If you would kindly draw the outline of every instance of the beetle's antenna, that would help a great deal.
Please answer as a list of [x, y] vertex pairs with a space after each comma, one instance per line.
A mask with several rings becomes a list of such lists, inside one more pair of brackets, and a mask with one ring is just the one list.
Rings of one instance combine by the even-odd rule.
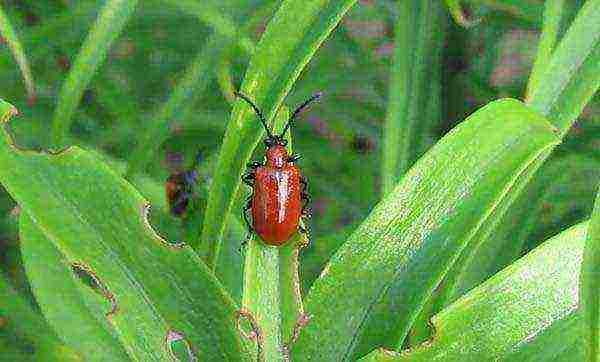
[[234, 94], [242, 99], [252, 106], [254, 110], [266, 131], [269, 138], [273, 137], [273, 136], [267, 125], [266, 119], [260, 110], [249, 97], [241, 93], [236, 91]]
[[322, 92], [318, 92], [312, 96], [307, 100], [299, 106], [298, 106], [289, 119], [288, 122], [283, 130], [280, 135], [280, 137], [283, 137], [286, 132], [297, 115], [306, 107], [311, 103], [319, 99], [323, 94]]

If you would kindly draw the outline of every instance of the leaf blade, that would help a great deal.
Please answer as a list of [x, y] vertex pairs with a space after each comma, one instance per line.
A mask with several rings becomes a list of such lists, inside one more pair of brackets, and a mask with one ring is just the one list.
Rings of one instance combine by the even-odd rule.
[[600, 190], [597, 194], [594, 210], [589, 225], [581, 270], [580, 290], [581, 310], [585, 322], [584, 336], [586, 340], [585, 347], [585, 351], [586, 361], [593, 362], [598, 361], [600, 352], [600, 336], [599, 332], [600, 318], [600, 292], [598, 288], [598, 276], [600, 273]]
[[[308, 2], [293, 0], [285, 0], [268, 25], [252, 58], [241, 88], [243, 93], [253, 98], [268, 119], [275, 117], [277, 109], [305, 66], [325, 39], [356, 0], [319, 0]], [[221, 149], [207, 206], [202, 232], [202, 242], [200, 254], [206, 259], [211, 267], [216, 266], [225, 225], [221, 215], [228, 214], [231, 210], [234, 199], [239, 190], [242, 172], [260, 138], [262, 131], [254, 120], [254, 115], [248, 105], [238, 101], [234, 107]], [[194, 245], [195, 249], [199, 250], [198, 246]]]
[[28, 96], [29, 102], [31, 103], [36, 99], [35, 85], [32, 73], [22, 45], [15, 31], [2, 7], [0, 5], [0, 32], [7, 43], [20, 70], [24, 81]]
[[[497, 198], [502, 199], [506, 187], [510, 186], [532, 159], [544, 150], [555, 145], [557, 140], [549, 123], [518, 101], [505, 99], [493, 103], [476, 112], [441, 141], [415, 166], [338, 251], [320, 278], [313, 284], [306, 302], [306, 311], [314, 316], [292, 351], [300, 355], [342, 360], [350, 357], [360, 330], [372, 307], [393, 283], [405, 286], [405, 297], [401, 306], [396, 305], [395, 314], [399, 315], [394, 326], [398, 331], [396, 345], [400, 345], [419, 310], [472, 234], [478, 228], [481, 221], [473, 221], [469, 208], [481, 209], [478, 204], [486, 205], [486, 213], [492, 213]], [[340, 302], [325, 310], [321, 308], [332, 297]], [[446, 170], [445, 162], [460, 166], [459, 170]], [[523, 134], [523, 119], [530, 129]], [[487, 183], [490, 191], [477, 188]], [[362, 286], [358, 290], [349, 287], [355, 283]], [[476, 159], [465, 157], [472, 154]], [[529, 134], [532, 139], [524, 140]]]
[[579, 272], [588, 225], [585, 221], [555, 236], [460, 299], [433, 317], [433, 323], [437, 331], [432, 341], [423, 344], [411, 350], [400, 353], [378, 350], [365, 357], [361, 361], [454, 361], [477, 360], [517, 360], [521, 361], [550, 359], [555, 360], [577, 360], [582, 352], [578, 336], [581, 323], [577, 310], [577, 291]]
[[[146, 222], [147, 203], [134, 188], [91, 154], [77, 147], [70, 148], [56, 155], [43, 154], [16, 149], [5, 129], [0, 141], [0, 180], [16, 201], [28, 212], [35, 224], [70, 262], [86, 266], [106, 288], [116, 307], [109, 315], [120, 340], [130, 355], [143, 360], [170, 359], [167, 336], [182, 335], [190, 343], [198, 358], [244, 360], [248, 357], [235, 328], [234, 320], [235, 304], [206, 266], [188, 246], [170, 244], [157, 236]], [[3, 101], [0, 105], [4, 122], [15, 108]]]
[[[128, 361], [129, 357], [124, 349], [109, 331], [108, 320], [103, 324], [90, 312], [82, 299], [82, 295], [74, 281], [72, 272], [67, 268], [60, 253], [34, 224], [28, 215], [24, 213], [20, 217], [19, 229], [21, 240], [21, 247], [25, 268], [36, 299], [46, 318], [63, 341], [90, 360], [103, 360]], [[110, 310], [110, 306], [105, 306], [105, 312]], [[65, 304], [70, 307], [65, 309]]]
[[597, 73], [600, 66], [600, 0], [588, 0], [582, 7], [565, 35], [557, 46], [549, 63], [545, 68], [538, 83], [540, 84], [531, 94], [529, 103], [532, 107], [553, 120], [564, 135], [569, 130], [578, 114], [582, 111], [584, 105], [589, 101], [600, 85], [600, 77]]
[[54, 143], [57, 147], [62, 143], [72, 122], [72, 117], [85, 90], [96, 71], [104, 61], [111, 45], [120, 34], [128, 20], [136, 8], [137, 0], [109, 0], [102, 8], [94, 25], [90, 31], [80, 50], [68, 75], [61, 88], [53, 118], [52, 133]]

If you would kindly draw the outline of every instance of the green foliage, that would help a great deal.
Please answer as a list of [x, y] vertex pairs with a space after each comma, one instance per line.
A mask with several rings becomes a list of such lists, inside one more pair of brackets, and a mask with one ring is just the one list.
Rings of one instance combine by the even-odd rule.
[[[461, 361], [598, 360], [598, 185], [600, 178], [600, 106], [596, 93], [600, 84], [600, 0], [448, 0], [444, 1], [264, 0], [31, 1], [9, 1], [0, 8], [0, 31], [6, 51], [0, 54], [1, 100], [0, 111], [0, 360], [20, 361], [139, 360], [258, 360], [265, 361], [420, 360]], [[249, 236], [240, 214], [249, 189], [240, 185], [246, 162], [264, 157], [259, 142], [264, 133], [251, 107], [233, 97], [237, 89], [256, 101], [275, 130], [282, 130], [290, 108], [320, 90], [326, 95], [297, 118], [288, 140], [303, 157], [298, 164], [310, 181], [312, 219], [302, 220], [310, 232], [307, 239], [297, 233], [283, 248], [267, 247], [256, 236]], [[184, 217], [173, 216], [164, 193], [167, 176], [193, 168], [198, 176]]]
[[402, 354], [378, 350], [362, 360], [369, 361], [475, 361], [486, 360], [509, 361], [545, 360], [570, 361], [583, 360], [583, 346], [578, 337], [584, 324], [577, 306], [577, 294], [579, 275], [588, 224], [583, 222], [559, 234], [470, 292], [435, 316], [432, 321], [435, 332], [432, 340]]
[[588, 230], [583, 261], [581, 268], [580, 297], [583, 320], [585, 330], [584, 334], [586, 338], [583, 344], [584, 346], [586, 360], [591, 362], [598, 361], [600, 350], [600, 336], [598, 331], [600, 323], [600, 293], [597, 278], [600, 272], [600, 191], [597, 196], [594, 209]]
[[22, 74], [28, 93], [29, 101], [32, 102], [35, 100], [35, 87], [33, 77], [23, 47], [18, 38], [7, 16], [2, 8], [0, 6], [0, 33], [10, 48]]

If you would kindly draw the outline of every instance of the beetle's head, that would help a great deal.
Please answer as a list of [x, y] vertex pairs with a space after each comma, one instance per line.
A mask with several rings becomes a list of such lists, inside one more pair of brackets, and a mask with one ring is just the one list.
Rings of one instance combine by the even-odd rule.
[[286, 148], [287, 142], [285, 139], [281, 139], [279, 143], [267, 143], [268, 138], [264, 143], [267, 144], [267, 148], [265, 156], [267, 166], [278, 168], [282, 168], [288, 162], [289, 156], [288, 152]]
[[254, 110], [267, 134], [267, 138], [264, 140], [267, 150], [266, 152], [267, 164], [276, 167], [283, 167], [288, 160], [288, 154], [286, 149], [287, 143], [284, 136], [295, 118], [305, 107], [322, 96], [321, 91], [315, 94], [302, 104], [293, 112], [280, 135], [273, 134], [268, 127], [266, 119], [260, 110], [249, 97], [241, 93], [235, 91], [235, 95], [239, 97], [249, 104]]

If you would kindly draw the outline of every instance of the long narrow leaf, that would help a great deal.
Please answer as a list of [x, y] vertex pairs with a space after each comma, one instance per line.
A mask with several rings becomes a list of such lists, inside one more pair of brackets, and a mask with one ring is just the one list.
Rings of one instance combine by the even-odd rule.
[[431, 340], [409, 351], [398, 353], [382, 350], [375, 351], [361, 361], [442, 361], [446, 362], [461, 361], [581, 361], [583, 357], [583, 345], [580, 334], [583, 322], [577, 307], [578, 282], [586, 236], [587, 223], [582, 223], [563, 232], [549, 240], [517, 262], [502, 271], [435, 316], [432, 321], [436, 332]]
[[119, 36], [128, 20], [136, 7], [137, 0], [109, 0], [102, 9], [94, 25], [83, 44], [65, 81], [62, 86], [53, 119], [53, 142], [56, 147], [61, 145], [72, 123], [72, 117], [86, 88], [97, 70], [104, 61], [108, 51], [115, 39]]
[[[83, 292], [77, 284], [75, 275], [69, 265], [65, 264], [64, 258], [36, 226], [27, 214], [22, 214], [20, 218], [19, 228], [24, 265], [36, 299], [45, 317], [66, 344], [85, 356], [87, 360], [94, 361], [110, 360], [115, 361], [125, 361], [129, 360], [126, 352], [115, 337], [110, 332], [110, 325], [106, 319], [95, 318], [106, 313], [111, 309], [110, 301], [106, 300], [100, 304], [95, 316], [83, 300]], [[93, 295], [94, 291], [89, 288], [88, 293]], [[102, 300], [103, 296], [98, 294], [98, 298]]]
[[[589, 158], [581, 159], [579, 155], [556, 160], [547, 165], [546, 169], [539, 171], [536, 177], [524, 191], [516, 195], [519, 199], [515, 201], [501, 220], [496, 220], [497, 226], [489, 225], [485, 233], [480, 233], [474, 237], [474, 249], [469, 253], [463, 253], [444, 281], [441, 295], [436, 298], [436, 312], [454, 301], [481, 283], [510, 262], [519, 257], [532, 230], [539, 222], [544, 213], [544, 206], [549, 204], [549, 198], [552, 192], [559, 193], [568, 199], [570, 203], [583, 205], [593, 190], [589, 190], [586, 180], [597, 179], [600, 174], [599, 162]], [[570, 185], [572, 191], [565, 193], [563, 185]]]
[[564, 0], [549, 0], [545, 2], [544, 17], [544, 23], [540, 37], [536, 56], [527, 86], [526, 97], [536, 89], [539, 84], [541, 75], [546, 70], [556, 43], [562, 17], [561, 17], [564, 5]]
[[35, 91], [35, 86], [33, 76], [26, 56], [21, 43], [16, 33], [2, 7], [0, 5], [0, 33], [12, 52], [14, 58], [18, 65], [22, 75], [30, 102], [34, 101], [36, 96]]
[[530, 95], [530, 103], [532, 107], [550, 118], [560, 130], [562, 134], [566, 134], [585, 105], [595, 93], [600, 85], [600, 22], [600, 0], [587, 0], [580, 10], [572, 24], [558, 45], [548, 65], [544, 67], [543, 74], [539, 77], [538, 85]]
[[[314, 316], [293, 348], [293, 355], [328, 360], [345, 360], [350, 358], [371, 312], [380, 301], [392, 309], [396, 318], [378, 329], [382, 339], [392, 330], [394, 337], [385, 342], [398, 349], [421, 308], [465, 246], [485, 221], [497, 211], [497, 207], [511, 192], [513, 186], [537, 158], [558, 142], [549, 123], [518, 101], [508, 99], [494, 102], [476, 112], [444, 138], [415, 165], [337, 252], [311, 289], [306, 302], [306, 311]], [[397, 295], [385, 295], [394, 284]]]
[[600, 358], [600, 290], [599, 286], [600, 274], [600, 188], [596, 198], [594, 210], [589, 225], [581, 270], [580, 293], [580, 298], [581, 312], [583, 316], [585, 325], [584, 334], [585, 338], [584, 342], [587, 362], [597, 362]]
[[[303, 69], [349, 8], [354, 4], [357, 0], [317, 0], [308, 2], [300, 0], [285, 0], [268, 25], [248, 67], [242, 86], [242, 92], [252, 97], [261, 108], [268, 119], [273, 119], [277, 109]], [[229, 214], [239, 189], [243, 169], [259, 141], [262, 131], [250, 107], [244, 103], [238, 101], [234, 107], [222, 146], [207, 206], [202, 232], [202, 245], [193, 245], [206, 259], [211, 267], [215, 266], [218, 259], [225, 226], [223, 215]]]
[[[109, 319], [121, 343], [130, 355], [139, 360], [170, 359], [169, 340], [181, 335], [199, 359], [210, 360], [244, 360], [248, 358], [235, 327], [234, 316], [237, 307], [207, 267], [193, 252], [189, 246], [170, 243], [158, 237], [149, 226], [147, 220], [147, 201], [129, 184], [93, 155], [77, 147], [70, 148], [56, 155], [19, 150], [4, 129], [0, 142], [0, 182], [31, 218], [35, 225], [65, 257], [68, 264], [81, 266], [98, 281], [114, 308], [104, 317]], [[3, 101], [0, 105], [4, 121], [15, 112], [14, 107]]]
[[[384, 126], [382, 172], [382, 195], [387, 195], [393, 188], [399, 175], [403, 173], [399, 171], [400, 157], [411, 151], [409, 140], [410, 135], [400, 130], [409, 128], [407, 115], [409, 104], [411, 100], [411, 85], [415, 43], [413, 38], [420, 39], [423, 46], [422, 38], [426, 33], [422, 31], [422, 36], [418, 37], [419, 14], [424, 15], [423, 18], [430, 16], [419, 11], [419, 2], [410, 0], [397, 3], [402, 16], [398, 17], [395, 27], [394, 60], [391, 70], [386, 118]], [[404, 171], [409, 167], [408, 162], [404, 160], [402, 169]], [[417, 61], [424, 62], [420, 57]]]

